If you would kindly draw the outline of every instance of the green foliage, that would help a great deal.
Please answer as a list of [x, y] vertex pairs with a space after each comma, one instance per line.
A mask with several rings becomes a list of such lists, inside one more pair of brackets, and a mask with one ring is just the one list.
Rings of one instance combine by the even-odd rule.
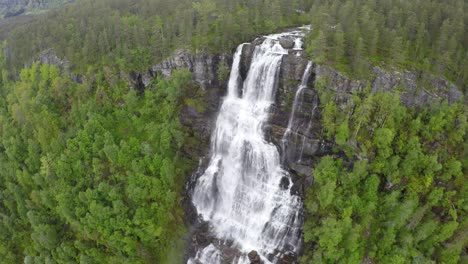
[[183, 48], [196, 52], [229, 52], [240, 43], [251, 39], [258, 35], [286, 27], [306, 23], [305, 16], [295, 11], [306, 7], [302, 1], [277, 0], [273, 2], [236, 0], [232, 1], [216, 0], [193, 1], [189, 0], [144, 0], [140, 1], [126, 0], [82, 0], [65, 8], [37, 16], [33, 22], [15, 29], [7, 39], [9, 52], [8, 65], [18, 70], [40, 52], [49, 49], [54, 49], [59, 57], [70, 59], [73, 69], [84, 72], [89, 65], [117, 65], [124, 70], [146, 70], [153, 64], [167, 57], [176, 49]]
[[225, 81], [226, 81], [229, 79], [230, 69], [225, 60], [222, 60], [219, 65], [217, 70], [218, 80]]
[[308, 52], [312, 59], [318, 63], [327, 63], [358, 78], [370, 78], [369, 65], [377, 63], [384, 67], [391, 65], [400, 68], [409, 68], [414, 71], [418, 71], [422, 80], [429, 74], [444, 75], [450, 80], [466, 91], [468, 80], [468, 44], [466, 36], [467, 2], [463, 0], [409, 1], [390, 0], [374, 1], [334, 0], [319, 0], [313, 1], [309, 15], [312, 23], [312, 31], [306, 41]]
[[[272, 2], [237, 0], [233, 1], [215, 0], [187, 1], [155, 0], [82, 0], [74, 4], [29, 18], [31, 21], [16, 26], [2, 46], [2, 69], [0, 89], [0, 227], [0, 259], [10, 263], [24, 262], [29, 263], [179, 263], [184, 246], [184, 229], [181, 193], [189, 170], [195, 164], [186, 157], [199, 141], [196, 136], [179, 122], [183, 106], [193, 107], [200, 112], [205, 112], [202, 92], [191, 85], [191, 74], [185, 70], [173, 72], [171, 80], [158, 79], [142, 92], [128, 89], [128, 83], [119, 77], [121, 72], [142, 71], [170, 55], [176, 49], [214, 53], [231, 52], [233, 47], [258, 35], [306, 22], [305, 16], [296, 10], [308, 7], [303, 1], [276, 0]], [[51, 49], [60, 57], [70, 61], [70, 69], [84, 77], [83, 84], [75, 83], [53, 66], [34, 63], [28, 68], [22, 69], [42, 52]], [[223, 60], [217, 70], [218, 80], [227, 80], [229, 73], [227, 62]]]
[[33, 263], [162, 263], [173, 247], [179, 247], [184, 233], [183, 212], [180, 204], [182, 188], [193, 163], [182, 155], [184, 143], [190, 139], [186, 129], [178, 122], [184, 100], [183, 96], [191, 89], [191, 74], [186, 70], [175, 71], [170, 80], [158, 80], [141, 95], [134, 90], [128, 90], [125, 83], [111, 87], [105, 79], [95, 79], [98, 87], [95, 93], [90, 92], [89, 84], [78, 84], [61, 75], [54, 66], [33, 64], [31, 68], [25, 69], [20, 73], [21, 81], [14, 83], [2, 83], [1, 90], [6, 99], [0, 101], [0, 216], [2, 220], [0, 224], [0, 259], [12, 263], [22, 262]]
[[[466, 156], [463, 151], [466, 143], [466, 107], [461, 103], [450, 105], [446, 103], [420, 109], [407, 108], [401, 105], [399, 95], [389, 92], [383, 93], [355, 95], [352, 100], [354, 109], [351, 115], [343, 111], [337, 111], [332, 97], [319, 89], [325, 135], [336, 143], [336, 155], [323, 157], [314, 170], [314, 184], [307, 189], [306, 210], [306, 220], [304, 226], [305, 253], [302, 259], [303, 263], [457, 263], [462, 256], [463, 248], [467, 244], [466, 205]], [[337, 124], [335, 120], [346, 120]], [[341, 155], [343, 151], [348, 155]]]

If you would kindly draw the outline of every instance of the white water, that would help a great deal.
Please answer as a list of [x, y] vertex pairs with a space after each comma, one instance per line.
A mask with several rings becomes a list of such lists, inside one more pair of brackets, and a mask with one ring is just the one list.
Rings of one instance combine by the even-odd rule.
[[[298, 162], [302, 162], [303, 152], [304, 154], [304, 149], [306, 141], [306, 135], [308, 135], [312, 126], [312, 122], [310, 120], [304, 134], [302, 135], [302, 139], [301, 150], [299, 156]], [[315, 94], [313, 101], [313, 107], [311, 115], [312, 117], [315, 116], [315, 113], [319, 103], [318, 100], [318, 94]]]
[[[279, 186], [283, 177], [289, 178], [288, 173], [281, 168], [279, 151], [276, 146], [266, 141], [263, 129], [268, 120], [270, 108], [274, 102], [279, 71], [283, 55], [288, 53], [278, 42], [278, 38], [286, 34], [299, 38], [303, 35], [293, 32], [268, 36], [261, 45], [256, 46], [246, 80], [242, 83], [239, 68], [243, 44], [239, 46], [234, 56], [227, 95], [222, 104], [217, 120], [211, 143], [211, 156], [209, 164], [205, 172], [197, 181], [192, 198], [198, 212], [204, 220], [209, 222], [213, 232], [220, 242], [216, 244], [212, 244], [198, 251], [195, 257], [187, 262], [209, 264], [226, 263], [221, 249], [226, 245], [222, 241], [229, 241], [233, 243], [232, 247], [241, 252], [232, 258], [231, 263], [250, 263], [247, 256], [250, 251], [256, 250], [265, 263], [272, 263], [265, 257], [270, 254], [270, 260], [276, 263], [280, 254], [286, 250], [297, 252], [301, 238], [301, 224], [300, 215], [302, 204], [299, 197], [290, 194], [291, 183], [286, 189]], [[238, 94], [242, 87], [242, 97]]]
[[294, 122], [294, 118], [298, 107], [303, 90], [307, 88], [307, 83], [311, 73], [312, 63], [309, 61], [306, 67], [306, 69], [303, 75], [301, 83], [297, 89], [293, 103], [292, 110], [288, 123], [287, 129], [283, 138], [283, 141], [292, 131]]
[[[298, 106], [300, 106], [302, 93], [307, 87], [307, 83], [311, 74], [312, 66], [312, 62], [309, 61], [304, 72], [301, 82], [297, 90], [294, 98], [290, 117], [288, 121], [288, 125], [285, 134], [283, 135], [282, 142], [282, 147], [283, 153], [286, 153], [286, 145], [292, 132], [294, 134], [297, 129], [294, 122]], [[286, 156], [287, 155], [283, 155], [284, 160]]]

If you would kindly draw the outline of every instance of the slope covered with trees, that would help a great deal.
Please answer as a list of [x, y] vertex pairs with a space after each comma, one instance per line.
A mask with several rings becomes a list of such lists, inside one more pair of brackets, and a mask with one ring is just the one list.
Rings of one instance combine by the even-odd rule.
[[468, 3], [463, 0], [400, 1], [394, 0], [371, 1], [367, 0], [315, 0], [311, 8], [310, 15], [313, 27], [313, 31], [309, 38], [309, 52], [314, 60], [320, 63], [328, 63], [358, 78], [367, 78], [373, 73], [369, 69], [372, 64], [376, 64], [418, 71], [422, 81], [429, 74], [444, 76], [466, 90], [468, 81], [468, 34], [466, 34], [466, 26], [468, 22]]
[[[284, 0], [264, 1], [256, 1], [233, 0], [229, 1], [215, 0], [192, 1], [186, 0], [143, 0], [139, 1], [119, 0], [83, 0], [62, 10], [55, 11], [38, 17], [36, 22], [17, 29], [8, 40], [9, 57], [7, 58], [9, 65], [18, 68], [45, 49], [54, 48], [60, 57], [65, 57], [72, 61], [77, 70], [85, 71], [88, 65], [116, 65], [125, 70], [142, 70], [168, 56], [174, 49], [185, 48], [194, 51], [220, 52], [225, 51], [231, 52], [239, 43], [249, 40], [258, 34], [272, 32], [281, 28], [308, 22], [305, 15], [296, 11], [307, 7], [303, 0], [288, 1]], [[25, 42], [25, 35], [29, 41]]]
[[[467, 108], [464, 100], [452, 105], [445, 103], [412, 108], [401, 105], [399, 91], [371, 94], [370, 89], [352, 95], [351, 102], [344, 108], [336, 103], [337, 94], [326, 88], [329, 80], [316, 80], [316, 88], [319, 92], [324, 137], [334, 143], [333, 154], [322, 158], [314, 171], [314, 184], [307, 190], [306, 219], [304, 229], [305, 247], [302, 263], [457, 263], [466, 261], [468, 240], [467, 197], [466, 177], [468, 173], [467, 146]], [[373, 79], [373, 66], [417, 72], [422, 85], [431, 90], [428, 80], [430, 75], [444, 76], [466, 92], [468, 80], [467, 2], [462, 0], [403, 1], [393, 0], [374, 1], [318, 0], [313, 2], [310, 13], [313, 27], [307, 41], [307, 51], [314, 61], [334, 67], [357, 79]]]
[[334, 154], [322, 158], [314, 171], [314, 184], [307, 190], [306, 219], [304, 230], [305, 245], [303, 263], [458, 263], [462, 257], [466, 260], [466, 246], [468, 242], [467, 193], [466, 177], [468, 161], [466, 157], [468, 124], [466, 106], [461, 102], [450, 106], [445, 103], [422, 109], [409, 108], [401, 105], [399, 93], [381, 92], [372, 95], [368, 91], [353, 95], [352, 103], [345, 109], [336, 108], [334, 92], [326, 89], [327, 80], [318, 80], [323, 123], [325, 136], [334, 143]]
[[[183, 155], [198, 140], [178, 121], [185, 103], [203, 105], [194, 98], [190, 73], [184, 70], [175, 72], [170, 80], [156, 79], [143, 93], [130, 89], [126, 81], [118, 78], [120, 72], [143, 71], [180, 48], [195, 52], [215, 53], [230, 52], [239, 44], [261, 34], [292, 26], [312, 23], [312, 30], [305, 43], [312, 61], [331, 65], [358, 79], [370, 78], [372, 65], [408, 69], [418, 72], [422, 82], [430, 74], [443, 75], [460, 87], [466, 87], [468, 80], [466, 27], [468, 16], [466, 1], [330, 0], [176, 0], [80, 0], [75, 4], [32, 17], [4, 36], [0, 85], [0, 257], [1, 263], [179, 263], [182, 251], [179, 244], [185, 232], [180, 202], [182, 188], [194, 164]], [[397, 92], [371, 94], [368, 90], [355, 95], [348, 109], [336, 107], [333, 94], [324, 89], [328, 80], [315, 80], [320, 97], [324, 138], [334, 143], [333, 155], [323, 158], [314, 172], [315, 182], [307, 191], [303, 263], [455, 263], [466, 257], [467, 219], [466, 177], [467, 173], [466, 106], [462, 103], [415, 109], [401, 106]], [[87, 81], [78, 84], [52, 65], [31, 63], [42, 51], [53, 49], [58, 56], [70, 60], [72, 71], [82, 74]]]
[[[232, 1], [212, 0], [194, 1], [144, 0], [82, 0], [77, 4], [36, 16], [32, 22], [15, 29], [6, 40], [3, 52], [0, 92], [0, 263], [181, 263], [184, 251], [183, 237], [186, 233], [181, 202], [184, 185], [190, 172], [197, 165], [185, 155], [199, 142], [188, 129], [180, 124], [181, 110], [186, 104], [203, 106], [203, 102], [198, 101], [190, 73], [185, 70], [174, 72], [170, 80], [156, 79], [143, 92], [130, 89], [127, 80], [120, 79], [121, 73], [146, 69], [179, 48], [212, 53], [230, 51], [239, 43], [261, 33], [300, 23], [304, 17], [294, 9], [301, 9], [300, 1], [277, 0], [270, 3], [262, 1]], [[74, 71], [80, 73], [85, 81], [77, 83], [54, 66], [46, 64], [31, 63], [42, 51], [53, 49], [59, 57], [68, 59]]]
[[167, 258], [184, 231], [179, 196], [192, 163], [180, 154], [182, 146], [191, 144], [187, 131], [179, 122], [180, 110], [183, 105], [182, 97], [191, 93], [191, 74], [187, 71], [175, 72], [170, 80], [157, 80], [140, 96], [133, 90], [129, 90], [124, 81], [110, 86], [104, 75], [97, 73], [95, 88], [75, 83], [68, 78], [62, 76], [54, 66], [34, 64], [30, 67], [21, 71], [21, 81], [12, 83], [3, 79], [0, 104], [0, 184], [1, 194], [0, 215], [2, 219], [0, 226], [0, 259], [5, 263], [49, 263], [159, 263]]

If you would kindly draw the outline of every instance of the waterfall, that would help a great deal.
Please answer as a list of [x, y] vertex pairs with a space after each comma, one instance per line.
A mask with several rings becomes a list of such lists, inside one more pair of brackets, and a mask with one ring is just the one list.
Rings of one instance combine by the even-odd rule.
[[[302, 162], [303, 152], [304, 154], [304, 149], [306, 141], [306, 135], [308, 135], [310, 131], [312, 126], [312, 123], [313, 122], [309, 121], [306, 129], [304, 134], [302, 136], [302, 141], [301, 148], [298, 161], [299, 163]], [[314, 96], [313, 101], [313, 107], [311, 115], [311, 117], [314, 117], [316, 112], [316, 110], [319, 104], [318, 100], [318, 96], [317, 92]]]
[[[290, 176], [281, 166], [279, 151], [276, 146], [265, 139], [264, 127], [268, 121], [270, 109], [275, 99], [280, 67], [283, 56], [289, 52], [279, 44], [278, 38], [286, 34], [300, 39], [304, 35], [298, 31], [267, 36], [262, 44], [256, 46], [253, 55], [251, 65], [246, 78], [242, 83], [239, 70], [243, 44], [238, 47], [235, 54], [228, 84], [228, 93], [220, 108], [211, 141], [211, 157], [207, 168], [197, 181], [192, 196], [192, 201], [203, 220], [209, 222], [211, 231], [217, 240], [199, 250], [194, 258], [190, 259], [188, 263], [216, 264], [221, 263], [235, 263], [239, 264], [250, 263], [247, 254], [254, 250], [264, 263], [277, 263], [282, 254], [289, 252], [297, 253], [301, 238], [301, 219], [302, 203], [299, 197], [291, 194]], [[222, 250], [228, 247], [239, 253], [229, 257]]]
[[283, 135], [283, 140], [291, 133], [293, 129], [294, 119], [300, 100], [300, 96], [302, 95], [302, 91], [307, 88], [307, 83], [311, 73], [312, 63], [309, 61], [307, 65], [300, 84], [297, 90], [293, 101], [292, 110], [288, 123], [287, 129], [284, 136]]
[[283, 164], [284, 164], [288, 155], [287, 147], [287, 143], [291, 134], [292, 133], [296, 133], [296, 128], [294, 127], [294, 123], [297, 110], [298, 106], [299, 106], [301, 101], [301, 97], [303, 90], [307, 88], [307, 83], [311, 74], [312, 68], [312, 62], [309, 61], [304, 72], [301, 82], [301, 84], [299, 85], [294, 98], [290, 117], [288, 121], [288, 125], [285, 134], [283, 135], [282, 142], [282, 150], [284, 154], [283, 157]]

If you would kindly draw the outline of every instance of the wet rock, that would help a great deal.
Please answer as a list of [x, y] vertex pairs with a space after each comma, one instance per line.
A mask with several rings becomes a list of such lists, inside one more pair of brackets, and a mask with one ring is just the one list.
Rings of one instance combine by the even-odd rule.
[[235, 258], [239, 255], [239, 251], [236, 249], [231, 247], [227, 247], [222, 250], [222, 263], [232, 263]]
[[279, 42], [282, 47], [286, 49], [291, 49], [293, 48], [295, 43], [294, 44], [294, 40], [288, 37], [281, 37], [280, 39], [279, 37]]
[[284, 253], [280, 260], [280, 263], [283, 264], [293, 264], [297, 263], [297, 254], [291, 251], [288, 251]]
[[281, 179], [280, 186], [283, 190], [287, 190], [289, 187], [290, 182], [288, 178], [286, 177], [282, 177]]
[[284, 126], [282, 126], [273, 124], [269, 126], [269, 129], [272, 140], [275, 144], [279, 146], [281, 144], [281, 140], [286, 131], [286, 128], [287, 124]]
[[313, 138], [307, 138], [307, 140], [303, 143], [301, 157], [302, 158], [305, 156], [312, 156], [317, 155], [320, 149], [321, 140], [320, 140]]
[[250, 261], [251, 264], [261, 264], [262, 262], [260, 257], [258, 253], [256, 252], [258, 251], [253, 250], [252, 251], [248, 253], [248, 257]]
[[291, 195], [295, 195], [299, 196], [304, 197], [304, 193], [302, 181], [298, 181], [291, 187], [290, 192]]
[[312, 172], [313, 168], [310, 166], [306, 166], [296, 163], [292, 163], [294, 164], [290, 164], [290, 168], [297, 174], [302, 177], [310, 177], [312, 176]]
[[246, 44], [243, 46], [239, 68], [240, 73], [242, 80], [246, 80], [251, 63], [256, 44], [254, 43], [250, 43], [252, 44]]
[[192, 237], [192, 242], [194, 246], [198, 247], [203, 248], [207, 246], [212, 242], [213, 236], [210, 232], [209, 223], [207, 222], [201, 222], [201, 223], [197, 225], [196, 231]]

